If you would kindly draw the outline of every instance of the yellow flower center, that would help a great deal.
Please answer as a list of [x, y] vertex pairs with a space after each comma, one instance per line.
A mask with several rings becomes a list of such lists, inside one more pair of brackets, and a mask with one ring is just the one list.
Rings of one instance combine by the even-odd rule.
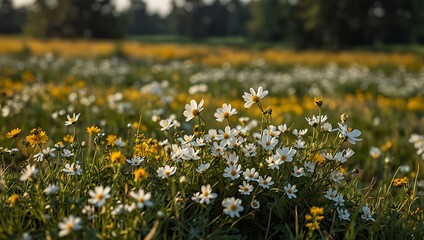
[[234, 204], [233, 204], [229, 206], [229, 209], [232, 211], [236, 211], [237, 210], [237, 206]]
[[75, 229], [74, 228], [74, 225], [71, 223], [67, 223], [66, 225], [66, 229], [71, 230]]
[[98, 200], [102, 200], [103, 198], [103, 194], [102, 193], [98, 193], [96, 197]]

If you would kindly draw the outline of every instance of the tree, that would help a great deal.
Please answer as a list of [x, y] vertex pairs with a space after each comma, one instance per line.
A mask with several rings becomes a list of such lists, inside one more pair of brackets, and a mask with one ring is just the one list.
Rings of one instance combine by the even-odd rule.
[[287, 4], [280, 0], [263, 0], [261, 1], [256, 1], [252, 2], [250, 6], [251, 14], [252, 18], [247, 24], [247, 28], [250, 34], [253, 38], [258, 39], [276, 41], [284, 39], [286, 37], [287, 21], [287, 9], [285, 8]]
[[117, 13], [114, 6], [110, 0], [37, 0], [34, 5], [30, 7], [25, 27], [25, 32], [31, 36], [40, 37], [52, 37], [56, 36], [63, 37], [83, 37], [106, 38], [120, 38], [125, 35], [126, 25], [126, 15]]
[[14, 10], [13, 5], [11, 0], [0, 0], [0, 33], [8, 33], [6, 34], [18, 33], [21, 31], [25, 16], [25, 12], [21, 9], [15, 9]]

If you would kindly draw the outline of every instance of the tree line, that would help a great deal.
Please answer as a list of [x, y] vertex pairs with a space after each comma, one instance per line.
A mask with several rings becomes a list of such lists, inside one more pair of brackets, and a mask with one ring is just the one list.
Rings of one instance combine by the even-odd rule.
[[24, 8], [14, 9], [10, 0], [0, 0], [0, 33], [23, 33], [36, 37], [45, 38], [50, 37], [123, 38], [128, 35], [168, 34], [185, 36], [196, 39], [218, 36], [244, 36], [252, 40], [292, 43], [297, 48], [341, 48], [362, 45], [424, 43], [424, 1], [420, 0], [257, 0], [246, 2], [238, 0], [214, 0], [206, 3], [202, 0], [171, 1], [171, 12], [165, 17], [147, 12], [146, 4], [139, 0], [132, 0], [131, 8], [123, 12], [118, 12], [111, 0], [36, 0], [34, 5]]

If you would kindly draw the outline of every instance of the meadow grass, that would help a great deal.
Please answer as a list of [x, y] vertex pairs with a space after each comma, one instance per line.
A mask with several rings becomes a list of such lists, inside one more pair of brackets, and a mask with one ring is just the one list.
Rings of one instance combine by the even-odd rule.
[[[329, 53], [311, 53], [253, 52], [222, 48], [195, 47], [172, 45], [145, 45], [137, 43], [121, 43], [121, 50], [133, 54], [131, 58], [107, 57], [114, 48], [114, 43], [77, 42], [70, 48], [71, 43], [55, 40], [45, 43], [29, 40], [30, 55], [1, 55], [0, 60], [1, 115], [0, 122], [1, 171], [0, 186], [0, 238], [54, 239], [58, 238], [115, 239], [368, 239], [394, 238], [423, 239], [423, 157], [424, 148], [423, 123], [424, 101], [422, 89], [423, 75], [415, 64], [420, 65], [418, 58], [401, 55], [381, 54], [349, 55]], [[351, 64], [352, 59], [363, 57], [362, 65]], [[10, 39], [9, 51], [17, 39]], [[386, 66], [397, 66], [386, 71]]]

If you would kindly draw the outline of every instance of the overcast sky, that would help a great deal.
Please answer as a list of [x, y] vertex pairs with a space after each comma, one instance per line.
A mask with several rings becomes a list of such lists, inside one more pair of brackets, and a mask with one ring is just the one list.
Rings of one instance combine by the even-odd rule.
[[[171, 5], [170, 4], [171, 0], [143, 0], [147, 5], [148, 12], [153, 13], [158, 13], [162, 16], [164, 16], [168, 14], [169, 13], [171, 9], [170, 10]], [[123, 10], [127, 9], [130, 5], [130, 0], [111, 0], [115, 2], [118, 10]], [[32, 3], [36, 0], [13, 0], [16, 7], [17, 6], [21, 6]], [[206, 2], [211, 2], [214, 0], [203, 0]], [[247, 2], [251, 0], [242, 0], [243, 2]], [[221, 0], [223, 2], [228, 1], [230, 0]], [[52, 1], [61, 1], [59, 0], [49, 0]]]

